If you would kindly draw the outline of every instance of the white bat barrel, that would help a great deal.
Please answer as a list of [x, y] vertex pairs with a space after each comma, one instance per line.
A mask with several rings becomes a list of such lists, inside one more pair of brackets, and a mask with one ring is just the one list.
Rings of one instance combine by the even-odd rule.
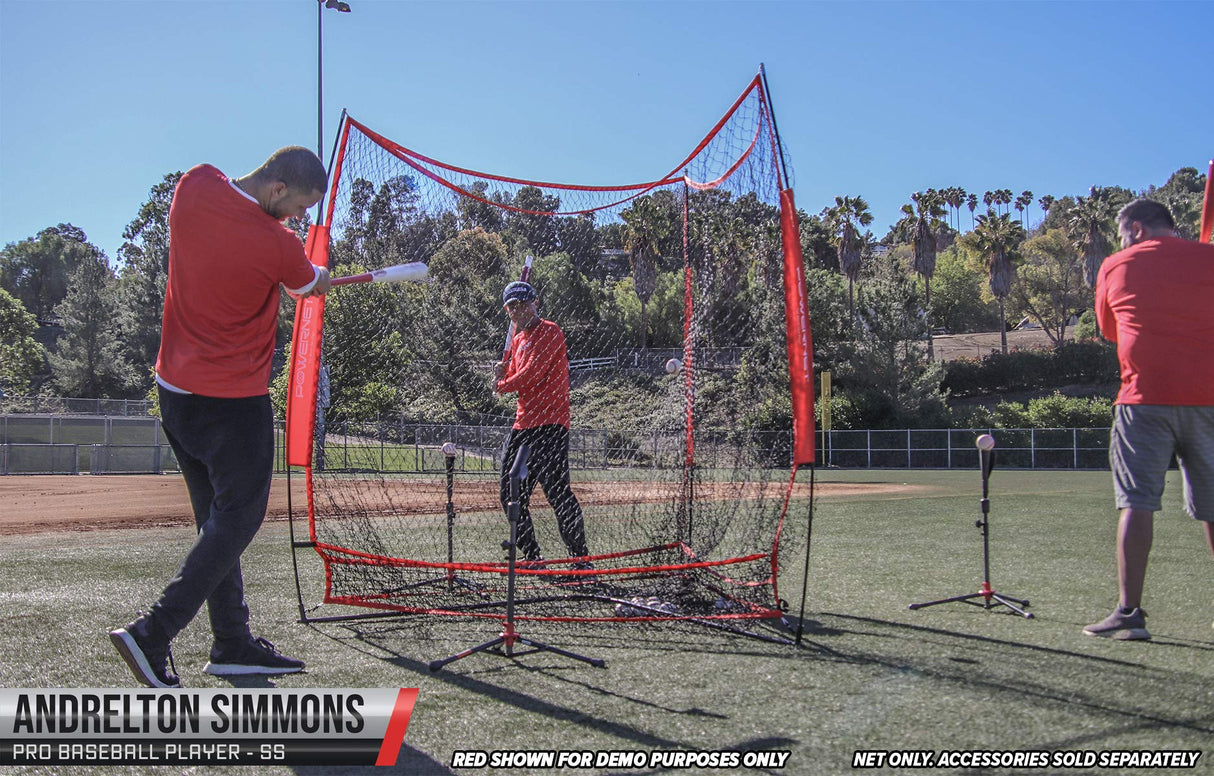
[[371, 282], [415, 282], [425, 279], [428, 274], [428, 266], [420, 261], [411, 263], [393, 266], [371, 271]]

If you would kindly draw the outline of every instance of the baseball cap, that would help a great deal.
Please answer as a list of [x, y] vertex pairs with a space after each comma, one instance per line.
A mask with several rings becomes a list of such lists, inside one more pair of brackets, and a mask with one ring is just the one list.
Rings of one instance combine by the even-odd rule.
[[534, 289], [529, 283], [522, 281], [514, 281], [507, 285], [503, 292], [503, 305], [515, 300], [525, 302], [536, 299], [537, 295]]

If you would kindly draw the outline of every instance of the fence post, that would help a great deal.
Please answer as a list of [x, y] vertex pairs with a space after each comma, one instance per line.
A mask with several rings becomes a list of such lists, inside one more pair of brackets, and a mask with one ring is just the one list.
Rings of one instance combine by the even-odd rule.
[[872, 468], [872, 453], [871, 434], [871, 430], [866, 430], [866, 444], [867, 464], [867, 468]]
[[911, 430], [908, 428], [906, 432], [907, 460], [907, 469], [911, 468]]
[[1035, 428], [1030, 428], [1030, 468], [1034, 469], [1036, 468], [1035, 457], [1036, 450], [1035, 439]]
[[1073, 458], [1073, 468], [1078, 470], [1078, 457], [1077, 428], [1072, 428]]

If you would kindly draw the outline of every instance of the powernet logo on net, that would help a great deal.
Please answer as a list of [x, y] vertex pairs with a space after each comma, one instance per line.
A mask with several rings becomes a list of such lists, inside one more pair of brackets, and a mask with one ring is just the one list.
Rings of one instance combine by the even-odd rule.
[[395, 765], [419, 690], [407, 688], [256, 690], [234, 688], [218, 690], [12, 689], [0, 689], [0, 765]]
[[852, 769], [883, 768], [926, 769], [988, 768], [1045, 769], [1056, 771], [1071, 769], [1095, 770], [1142, 769], [1195, 769], [1204, 754], [1199, 750], [1023, 750], [1004, 751], [984, 750], [923, 750], [905, 751], [883, 750], [858, 750], [853, 753]]

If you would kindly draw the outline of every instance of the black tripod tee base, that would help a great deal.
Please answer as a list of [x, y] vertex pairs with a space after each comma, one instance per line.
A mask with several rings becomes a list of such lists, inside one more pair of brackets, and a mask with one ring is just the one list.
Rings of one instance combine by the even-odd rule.
[[[1000, 594], [994, 591], [990, 583], [989, 526], [989, 476], [994, 463], [993, 440], [990, 448], [984, 449], [980, 448], [980, 463], [982, 474], [981, 518], [974, 523], [982, 531], [983, 545], [984, 576], [979, 591], [927, 602], [911, 604], [907, 609], [914, 610], [945, 603], [962, 602], [989, 610], [998, 606], [1005, 606], [1025, 618], [1032, 619], [1034, 615], [1023, 610], [1029, 606], [1029, 601]], [[975, 599], [983, 599], [980, 603]]]
[[[507, 510], [510, 529], [509, 539], [501, 544], [507, 551], [507, 585], [506, 616], [503, 622], [503, 629], [497, 638], [469, 648], [451, 656], [430, 662], [428, 667], [431, 672], [437, 672], [450, 663], [478, 653], [487, 651], [506, 657], [512, 658], [537, 652], [549, 652], [583, 662], [598, 668], [606, 668], [606, 662], [601, 659], [588, 657], [521, 636], [515, 629], [514, 620], [517, 543], [517, 526], [520, 514], [520, 483], [528, 477], [527, 460], [530, 453], [530, 445], [522, 444], [509, 475], [510, 499]], [[521, 644], [530, 649], [520, 652], [515, 652], [515, 644]]]
[[[1028, 619], [1035, 617], [1032, 613], [1024, 611], [1023, 607], [1029, 607], [1029, 601], [1001, 595], [990, 588], [989, 583], [984, 581], [979, 591], [975, 593], [956, 596], [938, 600], [908, 605], [908, 609], [914, 610], [945, 603], [962, 602], [981, 607], [988, 610], [1002, 604]], [[985, 599], [981, 602], [974, 600], [980, 598]]]

